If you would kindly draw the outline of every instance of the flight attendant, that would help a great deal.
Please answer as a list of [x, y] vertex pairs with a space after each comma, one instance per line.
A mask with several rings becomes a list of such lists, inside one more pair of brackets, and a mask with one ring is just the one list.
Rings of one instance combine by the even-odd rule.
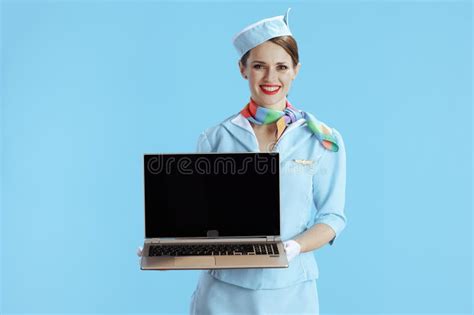
[[[237, 104], [231, 105], [239, 108], [238, 112], [217, 125], [207, 129], [200, 135], [197, 147], [198, 152], [280, 152], [281, 232], [289, 262], [289, 268], [233, 269], [216, 269], [203, 271], [191, 299], [190, 314], [271, 314], [276, 313], [319, 314], [319, 305], [316, 281], [318, 277], [318, 268], [313, 252], [328, 243], [332, 245], [346, 225], [346, 217], [344, 213], [346, 170], [346, 158], [344, 144], [339, 132], [317, 119], [311, 114], [299, 109], [305, 104], [292, 104], [287, 98], [292, 82], [297, 77], [300, 67], [297, 44], [289, 28], [288, 11], [285, 15], [262, 20], [246, 27], [234, 37], [233, 42], [239, 56], [238, 66], [243, 79], [248, 80], [250, 101], [242, 106]], [[266, 198], [255, 191], [249, 191], [247, 196], [237, 196], [237, 198], [247, 198], [250, 205], [253, 198]]]

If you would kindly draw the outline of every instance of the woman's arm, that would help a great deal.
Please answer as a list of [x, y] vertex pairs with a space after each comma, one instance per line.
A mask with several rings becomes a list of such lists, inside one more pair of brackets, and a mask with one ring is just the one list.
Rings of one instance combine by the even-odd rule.
[[309, 229], [297, 236], [294, 240], [300, 244], [301, 248], [301, 253], [312, 251], [322, 247], [323, 246], [333, 240], [336, 234], [332, 228], [328, 225], [323, 223], [319, 223], [314, 225]]
[[339, 152], [326, 152], [326, 156], [322, 160], [316, 173], [313, 178], [313, 194], [315, 205], [317, 210], [314, 225], [295, 237], [294, 240], [300, 244], [301, 248], [301, 252], [308, 252], [320, 248], [328, 243], [332, 245], [334, 241], [339, 235], [346, 225], [346, 217], [344, 212], [345, 202], [346, 168], [346, 162], [345, 147], [341, 136], [337, 130], [333, 129], [335, 135], [338, 140]]

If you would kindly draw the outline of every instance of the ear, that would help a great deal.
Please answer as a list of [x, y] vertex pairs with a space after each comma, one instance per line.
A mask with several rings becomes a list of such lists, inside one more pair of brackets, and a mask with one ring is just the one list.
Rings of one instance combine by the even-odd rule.
[[294, 75], [292, 79], [294, 80], [297, 76], [301, 67], [301, 63], [298, 63], [296, 67], [294, 69]]
[[239, 59], [238, 64], [241, 75], [244, 79], [247, 79], [246, 68], [246, 66], [245, 68]]

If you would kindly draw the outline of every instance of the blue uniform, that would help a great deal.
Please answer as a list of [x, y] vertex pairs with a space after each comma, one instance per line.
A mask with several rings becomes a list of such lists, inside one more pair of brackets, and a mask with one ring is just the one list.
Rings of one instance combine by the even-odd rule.
[[[307, 126], [303, 118], [288, 126], [279, 139], [273, 150], [280, 153], [280, 200], [281, 236], [282, 240], [291, 240], [315, 224], [322, 223], [329, 225], [335, 232], [336, 236], [330, 243], [332, 245], [346, 225], [346, 218], [344, 213], [346, 172], [345, 149], [342, 138], [338, 131], [330, 128], [337, 140], [339, 152], [326, 150]], [[226, 312], [271, 313], [270, 309], [289, 313], [306, 312], [304, 305], [311, 306], [307, 313], [318, 313], [318, 303], [316, 289], [316, 280], [318, 276], [318, 267], [312, 251], [298, 255], [291, 261], [288, 268], [280, 269], [267, 268], [261, 269], [219, 269], [203, 271], [191, 303], [191, 314], [219, 314]], [[248, 120], [239, 113], [226, 119], [221, 123], [204, 131], [198, 139], [197, 152], [260, 152], [256, 136]]]

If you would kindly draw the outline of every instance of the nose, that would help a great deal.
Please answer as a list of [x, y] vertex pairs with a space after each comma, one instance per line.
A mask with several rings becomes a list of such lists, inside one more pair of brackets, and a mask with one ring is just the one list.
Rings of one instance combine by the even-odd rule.
[[277, 78], [277, 74], [276, 70], [275, 70], [270, 67], [267, 71], [265, 77], [266, 81], [270, 83], [275, 83]]

